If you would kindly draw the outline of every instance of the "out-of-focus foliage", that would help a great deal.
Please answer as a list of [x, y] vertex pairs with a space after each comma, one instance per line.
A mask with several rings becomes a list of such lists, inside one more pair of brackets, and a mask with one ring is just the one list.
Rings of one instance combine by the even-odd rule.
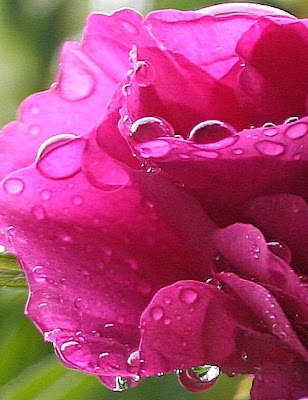
[[[250, 379], [220, 377], [218, 383], [207, 394], [192, 394], [183, 390], [177, 383], [174, 375], [161, 378], [148, 379], [137, 388], [119, 395], [104, 388], [95, 377], [85, 375], [62, 367], [53, 354], [51, 345], [44, 343], [41, 336], [31, 323], [23, 314], [23, 310], [28, 290], [18, 288], [0, 288], [0, 400], [106, 400], [115, 399], [121, 396], [121, 400], [177, 400], [202, 399], [247, 400], [251, 383]], [[0, 0], [0, 125], [13, 120], [19, 103], [30, 93], [47, 88], [52, 83], [60, 44], [65, 39], [80, 39], [80, 33], [90, 8], [87, 0]], [[144, 9], [169, 8], [189, 9], [200, 8], [215, 2], [211, 1], [197, 0], [144, 0]], [[5, 284], [5, 279], [16, 282], [16, 286], [24, 285], [23, 275], [12, 258], [4, 257], [0, 262], [0, 283]], [[299, 16], [308, 16], [308, 0], [275, 0], [265, 2], [285, 9]]]

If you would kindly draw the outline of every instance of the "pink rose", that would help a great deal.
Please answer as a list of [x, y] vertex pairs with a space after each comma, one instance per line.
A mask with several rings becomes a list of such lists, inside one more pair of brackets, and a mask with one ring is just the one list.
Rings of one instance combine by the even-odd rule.
[[0, 210], [1, 242], [17, 256], [27, 276], [30, 292], [26, 312], [44, 335], [45, 340], [52, 342], [59, 357], [65, 365], [96, 375], [110, 388], [121, 390], [145, 377], [177, 370], [182, 384], [192, 391], [205, 390], [215, 382], [220, 369], [230, 375], [256, 374], [251, 395], [253, 400], [301, 399], [308, 395], [308, 312], [307, 301], [308, 235], [308, 119], [307, 115], [308, 23], [276, 9], [259, 5], [229, 3], [194, 12], [168, 10], [153, 12], [145, 19], [132, 10], [122, 10], [110, 15], [90, 14], [82, 43], [68, 42], [63, 46], [56, 83], [47, 91], [33, 95], [22, 104], [17, 121], [4, 128], [1, 138], [1, 169]]

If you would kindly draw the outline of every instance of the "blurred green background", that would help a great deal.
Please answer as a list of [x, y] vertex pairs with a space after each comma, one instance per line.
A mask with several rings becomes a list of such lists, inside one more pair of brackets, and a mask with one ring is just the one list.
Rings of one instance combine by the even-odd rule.
[[[0, 400], [106, 400], [115, 399], [119, 396], [123, 400], [180, 400], [193, 399], [222, 400], [247, 400], [250, 383], [249, 379], [219, 377], [218, 383], [206, 394], [192, 394], [182, 389], [176, 382], [176, 377], [171, 375], [165, 377], [148, 379], [137, 388], [120, 394], [108, 391], [93, 377], [63, 368], [53, 354], [52, 346], [43, 342], [40, 335], [27, 318], [22, 314], [27, 295], [26, 289], [2, 287], [0, 291]], [[52, 81], [56, 69], [57, 57], [61, 42], [66, 39], [79, 40], [86, 16], [91, 11], [110, 11], [119, 7], [129, 6], [138, 8], [144, 14], [152, 9], [165, 8], [193, 9], [216, 3], [212, 1], [196, 0], [112, 0], [0, 0], [0, 97], [1, 101], [0, 114], [0, 126], [14, 119], [18, 105], [28, 95], [36, 91], [48, 88]], [[308, 0], [272, 0], [265, 3], [280, 7], [300, 17], [308, 16]]]

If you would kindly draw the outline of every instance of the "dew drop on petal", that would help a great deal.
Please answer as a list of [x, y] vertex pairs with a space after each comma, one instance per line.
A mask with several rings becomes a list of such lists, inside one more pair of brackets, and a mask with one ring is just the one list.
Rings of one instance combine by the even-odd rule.
[[295, 116], [291, 117], [290, 117], [283, 121], [285, 122], [282, 123], [286, 124], [293, 123], [299, 120], [299, 117]]
[[140, 354], [139, 350], [132, 351], [129, 355], [127, 359], [128, 369], [130, 373], [134, 373], [138, 372], [139, 367], [140, 363]]
[[189, 140], [197, 144], [203, 144], [214, 143], [231, 136], [236, 134], [236, 130], [228, 124], [218, 120], [207, 120], [202, 122], [201, 122], [194, 127], [191, 131], [188, 136], [188, 140]]
[[17, 178], [8, 178], [4, 183], [4, 187], [7, 192], [7, 193], [17, 195], [21, 193], [24, 189], [24, 183], [21, 179]]
[[271, 122], [266, 122], [268, 123], [263, 124], [263, 128], [271, 128], [277, 126], [275, 124]]
[[283, 144], [267, 140], [263, 140], [258, 142], [255, 144], [256, 149], [263, 155], [270, 156], [278, 156], [282, 155], [285, 151], [285, 148]]
[[136, 65], [135, 76], [136, 83], [141, 87], [146, 87], [154, 83], [156, 76], [156, 72], [154, 66], [148, 62], [144, 61], [137, 61]]
[[51, 192], [48, 190], [44, 190], [41, 192], [41, 196], [42, 200], [50, 200], [52, 196]]
[[180, 292], [179, 297], [181, 301], [187, 304], [191, 304], [195, 303], [198, 298], [198, 295], [196, 291], [191, 289], [186, 288], [182, 288]]
[[144, 159], [151, 158], [159, 158], [163, 157], [167, 155], [171, 149], [171, 148], [170, 144], [166, 141], [162, 140], [156, 140], [154, 141], [146, 144], [138, 148], [140, 154]]
[[286, 133], [285, 131], [286, 136], [292, 139], [298, 139], [303, 137], [307, 134], [308, 130], [308, 125], [305, 123], [301, 122], [292, 125], [286, 129]]
[[41, 283], [45, 283], [47, 278], [47, 275], [45, 269], [41, 266], [35, 266], [32, 270], [33, 277], [36, 282]]
[[36, 165], [41, 174], [46, 177], [52, 179], [63, 179], [71, 177], [77, 174], [81, 168], [81, 161], [86, 141], [71, 134], [65, 134], [61, 135], [58, 135], [45, 141], [40, 147], [37, 154]]
[[242, 155], [244, 152], [244, 150], [240, 148], [236, 148], [238, 149], [234, 149], [233, 152], [235, 155]]
[[266, 243], [271, 252], [289, 264], [291, 263], [291, 252], [289, 248], [286, 244], [281, 241], [271, 241]]
[[127, 389], [129, 388], [129, 384], [128, 380], [124, 379], [122, 376], [119, 376], [115, 377], [115, 385], [113, 389], [114, 392], [122, 392]]
[[75, 196], [73, 196], [72, 201], [74, 205], [78, 206], [82, 205], [83, 202], [83, 198], [81, 196], [77, 195]]
[[182, 385], [188, 390], [194, 392], [202, 392], [207, 390], [214, 385], [220, 373], [219, 367], [214, 365], [204, 365], [204, 366], [189, 368], [191, 369], [181, 370], [177, 371], [179, 380]]
[[151, 310], [151, 314], [152, 318], [156, 321], [160, 321], [163, 317], [164, 316], [164, 312], [162, 308], [158, 306], [154, 306]]
[[132, 125], [130, 129], [130, 135], [135, 142], [141, 143], [145, 142], [161, 137], [170, 136], [174, 136], [174, 131], [172, 126], [164, 119], [151, 116], [147, 117], [143, 117], [135, 121]]
[[87, 368], [91, 359], [91, 355], [86, 345], [78, 342], [77, 340], [70, 340], [63, 343], [60, 348], [59, 353], [63, 360], [67, 363], [72, 364], [81, 368]]

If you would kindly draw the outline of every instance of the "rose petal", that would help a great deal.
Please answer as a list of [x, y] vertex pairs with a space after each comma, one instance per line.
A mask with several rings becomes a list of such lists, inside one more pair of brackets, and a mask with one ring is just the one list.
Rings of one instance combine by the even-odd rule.
[[288, 366], [271, 364], [265, 367], [259, 372], [257, 373], [252, 385], [251, 396], [251, 400], [275, 400], [279, 399], [294, 400], [304, 400], [308, 394], [308, 383], [307, 379], [308, 371], [308, 364], [300, 363]]
[[308, 86], [308, 82], [305, 72], [308, 67], [308, 29], [300, 19], [272, 18], [259, 19], [242, 37], [238, 43], [237, 50], [240, 57], [246, 62], [246, 66], [239, 77], [238, 96], [243, 105], [246, 115], [253, 125], [260, 126], [267, 122], [280, 123], [292, 116], [302, 117], [306, 115], [306, 101]]
[[[183, 54], [188, 59], [197, 65], [217, 79], [219, 79], [228, 73], [233, 66], [240, 60], [235, 51], [237, 43], [243, 33], [248, 30], [255, 20], [255, 16], [244, 14], [232, 16], [224, 16], [216, 18], [196, 12], [186, 12], [175, 10], [163, 10], [150, 13], [145, 20], [145, 24], [166, 49]], [[232, 85], [235, 86], [236, 82], [235, 80]]]
[[[100, 375], [134, 375], [127, 368], [127, 358], [139, 345], [139, 318], [152, 296], [159, 288], [184, 278], [205, 279], [210, 275], [210, 262], [207, 268], [204, 256], [207, 250], [196, 252], [189, 247], [193, 243], [195, 248], [201, 247], [197, 240], [206, 244], [207, 227], [199, 228], [200, 218], [207, 221], [200, 206], [187, 194], [156, 177], [146, 182], [147, 186], [143, 187], [143, 177], [135, 178], [132, 171], [125, 169], [109, 156], [106, 171], [114, 178], [125, 175], [129, 178], [119, 186], [112, 187], [118, 182], [109, 181], [109, 186], [98, 189], [90, 184], [82, 170], [63, 179], [47, 178], [35, 165], [10, 175], [1, 186], [1, 227], [12, 244], [27, 276], [31, 292], [26, 312], [45, 335], [46, 340], [52, 341], [63, 362], [72, 367]], [[65, 152], [75, 164], [80, 148], [72, 141], [55, 150], [66, 160]], [[181, 226], [181, 218], [177, 217], [184, 206], [187, 211], [187, 217]], [[169, 203], [156, 210], [156, 204], [163, 204], [159, 195], [169, 199]], [[173, 211], [171, 204], [179, 203], [178, 214]], [[200, 233], [200, 239], [192, 238], [196, 231]], [[67, 164], [57, 165], [58, 171], [62, 165], [67, 172]], [[55, 157], [53, 151], [44, 157]], [[118, 174], [112, 174], [114, 167]], [[157, 186], [161, 191], [155, 193]], [[140, 172], [147, 177], [146, 172]]]
[[289, 246], [292, 254], [292, 265], [294, 265], [299, 273], [307, 274], [308, 256], [308, 250], [307, 246], [308, 240], [308, 205], [302, 198], [289, 194], [278, 194], [273, 196], [260, 197], [250, 201], [246, 208], [246, 214], [253, 223], [260, 228], [263, 233], [269, 238], [281, 240]]
[[[174, 182], [180, 182], [200, 200], [209, 214], [219, 222], [223, 224], [228, 224], [242, 217], [241, 207], [247, 200], [258, 196], [275, 193], [292, 192], [308, 200], [308, 190], [306, 182], [308, 171], [308, 155], [306, 145], [308, 134], [308, 117], [296, 122], [269, 128], [259, 128], [246, 130], [215, 143], [205, 144], [195, 144], [188, 141], [166, 137], [136, 145], [136, 150], [150, 166], [158, 168]], [[156, 151], [157, 146], [161, 148], [164, 144], [164, 152]]]

